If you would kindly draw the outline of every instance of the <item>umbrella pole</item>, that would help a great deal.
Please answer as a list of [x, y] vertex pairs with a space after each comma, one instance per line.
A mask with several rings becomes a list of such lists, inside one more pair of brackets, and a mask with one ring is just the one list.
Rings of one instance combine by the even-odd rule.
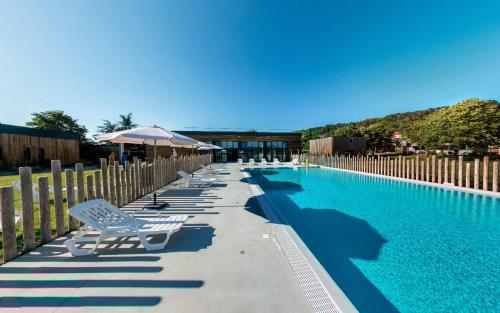
[[[154, 141], [154, 154], [153, 163], [154, 165], [154, 163], [156, 159], [157, 151], [156, 138]], [[155, 189], [154, 196], [154, 205], [157, 205], [157, 194]], [[156, 168], [153, 166], [154, 173], [154, 177], [156, 177]]]

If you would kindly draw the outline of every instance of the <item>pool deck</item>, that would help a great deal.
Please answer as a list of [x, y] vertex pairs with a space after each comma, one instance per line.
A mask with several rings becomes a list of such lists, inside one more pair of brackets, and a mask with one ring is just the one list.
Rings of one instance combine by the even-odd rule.
[[[228, 163], [229, 174], [218, 175], [220, 181], [211, 189], [180, 189], [176, 183], [160, 190], [159, 199], [169, 201], [167, 211], [171, 214], [188, 214], [190, 218], [184, 228], [173, 236], [164, 250], [147, 252], [139, 244], [135, 237], [101, 243], [96, 255], [84, 257], [72, 257], [62, 244], [66, 237], [60, 238], [0, 267], [0, 308], [11, 307], [8, 311], [65, 312], [263, 312], [312, 312], [312, 308], [289, 263], [276, 240], [271, 234], [273, 224], [268, 221], [238, 166]], [[130, 204], [127, 209], [133, 209], [151, 199], [148, 197]]]

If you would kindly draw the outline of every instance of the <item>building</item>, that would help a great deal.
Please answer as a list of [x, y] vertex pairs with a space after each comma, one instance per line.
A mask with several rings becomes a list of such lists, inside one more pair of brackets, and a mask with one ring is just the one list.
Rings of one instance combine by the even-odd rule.
[[79, 134], [75, 133], [49, 131], [26, 127], [3, 124], [0, 124], [0, 168], [7, 168], [19, 166], [41, 166], [46, 167], [50, 166], [50, 160], [59, 160], [64, 164], [71, 164], [79, 161]]
[[275, 158], [281, 161], [289, 161], [291, 153], [298, 153], [301, 149], [301, 134], [288, 132], [257, 132], [251, 131], [247, 132], [227, 131], [175, 131], [181, 134], [204, 142], [213, 144], [221, 147], [225, 150], [214, 152], [215, 161], [222, 162], [234, 162], [241, 158], [246, 162], [252, 157], [256, 162], [265, 159], [270, 162]]
[[309, 141], [309, 153], [313, 155], [324, 155], [347, 154], [364, 154], [366, 150], [366, 137], [354, 137], [350, 138], [346, 137], [336, 136], [334, 137], [330, 137], [312, 140]]

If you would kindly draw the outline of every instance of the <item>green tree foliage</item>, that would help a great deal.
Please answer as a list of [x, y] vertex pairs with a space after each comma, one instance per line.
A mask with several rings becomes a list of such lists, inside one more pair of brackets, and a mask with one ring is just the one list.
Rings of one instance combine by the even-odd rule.
[[500, 144], [500, 105], [498, 101], [490, 100], [468, 99], [457, 104], [440, 110], [428, 116], [414, 125], [414, 136], [419, 145], [432, 149], [438, 148], [447, 143], [451, 143], [453, 147], [457, 148], [472, 147], [486, 147], [489, 145], [496, 145]]
[[98, 132], [103, 133], [107, 133], [135, 128], [139, 125], [133, 123], [132, 116], [134, 115], [131, 113], [129, 113], [125, 115], [121, 114], [119, 116], [119, 120], [115, 123], [112, 122], [108, 120], [103, 120], [103, 124], [102, 125], [97, 127]]
[[391, 138], [393, 131], [389, 129], [384, 125], [380, 123], [372, 124], [368, 126], [364, 127], [360, 127], [359, 131], [361, 135], [365, 137], [367, 142], [367, 148], [373, 151], [384, 149], [392, 144]]
[[137, 124], [133, 123], [132, 118], [133, 113], [129, 113], [125, 115], [120, 114], [118, 124], [117, 130], [125, 130], [134, 128], [138, 126]]
[[117, 127], [117, 125], [108, 120], [103, 120], [103, 124], [102, 125], [97, 127], [98, 132], [101, 133], [108, 133], [116, 131]]
[[309, 140], [327, 136], [354, 136], [359, 133], [367, 138], [368, 148], [379, 149], [388, 143], [393, 133], [397, 131], [411, 142], [431, 149], [440, 147], [445, 143], [452, 143], [455, 148], [474, 147], [484, 147], [488, 145], [500, 145], [500, 124], [499, 102], [494, 100], [469, 99], [449, 107], [441, 107], [418, 111], [393, 114], [380, 118], [373, 118], [354, 123], [329, 124], [323, 127], [316, 127], [298, 131], [303, 134], [303, 147], [307, 149]]
[[31, 114], [32, 117], [31, 120], [26, 123], [26, 126], [46, 130], [64, 132], [72, 132], [80, 134], [80, 142], [87, 142], [86, 134], [88, 130], [85, 126], [78, 124], [78, 120], [73, 118], [65, 113], [61, 110], [52, 110], [50, 111], [40, 112]]

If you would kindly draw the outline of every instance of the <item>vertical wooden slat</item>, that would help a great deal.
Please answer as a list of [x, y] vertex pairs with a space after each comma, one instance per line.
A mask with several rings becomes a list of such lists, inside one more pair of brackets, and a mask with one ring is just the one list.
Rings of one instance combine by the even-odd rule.
[[499, 162], [495, 161], [496, 162], [493, 162], [492, 182], [492, 191], [494, 192], [498, 192], [498, 185], [499, 181], [498, 177], [499, 171]]
[[[75, 194], [74, 183], [73, 172], [70, 168], [65, 170], [66, 182], [66, 194], [68, 213], [69, 209], [75, 205]], [[71, 231], [76, 230], [79, 228], [79, 221], [75, 218], [70, 215], [69, 216], [68, 220], [69, 222], [69, 228]]]
[[419, 174], [420, 170], [420, 159], [418, 155], [416, 157], [415, 166], [416, 164], [415, 173], [415, 180], [420, 180], [421, 178]]
[[84, 180], [83, 165], [82, 163], [77, 163], [76, 165], [75, 163], [76, 175], [77, 194], [77, 198], [79, 204], [85, 202], [85, 188], [84, 184], [85, 184]]
[[415, 177], [415, 159], [411, 159], [411, 168], [410, 179], [412, 179], [412, 181]]
[[94, 179], [93, 175], [87, 175], [86, 178], [87, 194], [87, 198], [89, 201], [95, 199], [94, 186], [94, 184], [93, 179]]
[[56, 229], [57, 237], [64, 235], [66, 231], [65, 223], [64, 218], [63, 195], [62, 185], [61, 170], [61, 162], [58, 160], [51, 160], [51, 167], [53, 179], [54, 202], [56, 225]]
[[118, 207], [121, 207], [122, 205], [122, 192], [121, 183], [120, 170], [120, 166], [118, 161], [115, 161], [114, 164], [114, 172], [115, 184], [116, 202]]
[[458, 169], [458, 186], [461, 187], [463, 186], [463, 156], [459, 156]]
[[23, 245], [24, 251], [28, 251], [32, 249], [36, 246], [35, 236], [34, 221], [33, 194], [32, 175], [31, 167], [20, 167], [19, 171], [21, 187], [21, 197], [22, 213], [23, 235]]
[[479, 178], [480, 168], [479, 170], [480, 165], [480, 161], [479, 159], [475, 159], [474, 168], [474, 189], [479, 189]]
[[442, 159], [440, 159], [438, 160], [437, 177], [437, 183], [440, 184], [442, 183]]
[[436, 183], [436, 156], [433, 155], [432, 157], [431, 170], [431, 178], [433, 183]]
[[466, 188], [470, 188], [470, 182], [471, 176], [470, 178], [471, 170], [471, 164], [470, 162], [466, 162], [466, 167], [465, 182], [465, 186]]
[[136, 186], [135, 168], [135, 163], [130, 165], [130, 181], [132, 186], [131, 187], [132, 193], [132, 197], [131, 201], [135, 201], [137, 199]]
[[115, 188], [114, 167], [115, 166], [110, 164], [108, 167], [109, 181], [109, 190], [110, 202], [116, 205]]
[[110, 201], [109, 188], [108, 179], [108, 175], [107, 162], [106, 158], [102, 158], [100, 159], [101, 165], [102, 187], [103, 191], [103, 198], [108, 201]]
[[139, 193], [140, 187], [140, 180], [139, 176], [140, 164], [138, 157], [134, 157], [133, 159], [134, 171], [134, 177], [135, 179], [133, 183], [134, 187], [134, 199], [138, 199], [140, 195], [140, 191]]
[[457, 183], [455, 182], [456, 180], [456, 176], [455, 178], [456, 172], [456, 162], [454, 158], [451, 162], [451, 175], [450, 182], [453, 186]]
[[483, 186], [482, 186], [484, 191], [488, 191], [489, 183], [489, 158], [488, 156], [484, 156], [483, 161]]
[[40, 207], [39, 214], [40, 222], [41, 242], [44, 243], [50, 242], [52, 240], [50, 208], [49, 189], [49, 182], [48, 177], [38, 177], [38, 186], [39, 194], [40, 202], [39, 200]]
[[444, 183], [448, 183], [449, 181], [449, 177], [448, 173], [449, 167], [449, 160], [450, 159], [446, 158], [444, 160]]
[[125, 174], [126, 174], [124, 170], [121, 170], [120, 173], [120, 181], [122, 188], [122, 206], [123, 206], [127, 203], [126, 188], [127, 187], [125, 181]]
[[124, 183], [126, 187], [126, 196], [125, 194], [126, 201], [124, 202], [128, 203], [132, 202], [132, 191], [130, 177], [130, 165], [128, 161], [125, 161], [124, 163], [125, 179]]
[[17, 256], [16, 225], [15, 221], [15, 217], [14, 196], [12, 187], [0, 187], [0, 210], [2, 226], [2, 242], [3, 256], [4, 262], [8, 262]]
[[425, 179], [425, 162], [426, 161], [422, 160], [419, 162], [421, 163], [420, 170], [421, 171], [420, 176], [420, 180], [424, 181]]
[[428, 182], [430, 182], [431, 177], [430, 174], [430, 159], [428, 156], [426, 159], [426, 176], [425, 180]]
[[95, 189], [96, 193], [95, 194], [96, 199], [102, 199], [102, 191], [101, 176], [101, 172], [99, 171], [95, 171], [94, 173]]

